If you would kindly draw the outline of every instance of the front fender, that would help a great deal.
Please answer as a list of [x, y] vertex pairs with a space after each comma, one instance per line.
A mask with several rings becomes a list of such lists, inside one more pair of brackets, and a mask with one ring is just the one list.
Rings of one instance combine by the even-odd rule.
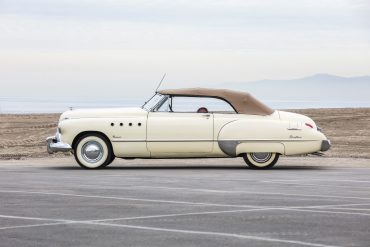
[[105, 134], [111, 141], [112, 132], [114, 128], [110, 125], [112, 121], [107, 119], [95, 119], [84, 118], [80, 119], [71, 119], [65, 120], [60, 122], [58, 126], [61, 132], [61, 138], [63, 142], [67, 143], [72, 146], [74, 140], [80, 133], [85, 132], [100, 132]]

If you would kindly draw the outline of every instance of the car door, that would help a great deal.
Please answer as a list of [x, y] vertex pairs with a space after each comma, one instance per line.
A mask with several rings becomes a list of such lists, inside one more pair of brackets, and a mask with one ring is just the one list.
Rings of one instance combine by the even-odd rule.
[[189, 155], [199, 153], [211, 153], [213, 148], [213, 114], [209, 113], [188, 113], [166, 112], [150, 112], [148, 116], [147, 127], [147, 149], [153, 154], [187, 154]]
[[193, 96], [192, 98], [186, 97], [177, 97], [175, 101], [172, 97], [169, 97], [162, 107], [148, 114], [147, 129], [147, 147], [153, 156], [166, 154], [166, 156], [195, 156], [199, 156], [196, 154], [201, 154], [212, 153], [214, 141], [213, 128], [213, 119], [214, 117], [212, 113], [198, 113], [197, 110], [200, 104]]

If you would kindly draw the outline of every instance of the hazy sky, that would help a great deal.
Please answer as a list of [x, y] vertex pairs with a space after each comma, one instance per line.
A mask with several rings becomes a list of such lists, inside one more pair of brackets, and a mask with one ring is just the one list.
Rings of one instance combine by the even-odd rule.
[[165, 71], [168, 75], [162, 87], [208, 86], [226, 82], [243, 82], [264, 79], [283, 79], [296, 78], [317, 73], [329, 73], [344, 76], [370, 75], [370, 0], [215, 0], [178, 1], [174, 0], [62, 0], [0, 0], [0, 97], [54, 95], [58, 96], [105, 97], [129, 97], [146, 94], [153, 90]]

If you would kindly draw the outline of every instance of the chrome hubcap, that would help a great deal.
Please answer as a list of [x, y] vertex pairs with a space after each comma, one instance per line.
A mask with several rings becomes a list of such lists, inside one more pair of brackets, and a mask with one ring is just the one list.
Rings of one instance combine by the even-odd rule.
[[83, 145], [81, 152], [82, 152], [82, 156], [84, 160], [90, 163], [95, 163], [99, 161], [100, 161], [103, 156], [104, 153], [103, 148], [100, 143], [99, 143], [95, 141], [89, 141]]
[[273, 155], [270, 153], [251, 153], [251, 158], [255, 161], [259, 163], [263, 163], [267, 162], [271, 157]]

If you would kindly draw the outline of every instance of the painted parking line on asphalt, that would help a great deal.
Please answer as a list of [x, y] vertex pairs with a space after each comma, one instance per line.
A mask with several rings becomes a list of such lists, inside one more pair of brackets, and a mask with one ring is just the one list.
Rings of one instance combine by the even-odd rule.
[[[181, 187], [158, 186], [136, 185], [129, 184], [124, 187], [117, 188], [117, 187], [112, 185], [98, 184], [79, 184], [79, 187], [91, 188], [95, 186], [99, 189], [113, 189], [120, 190], [143, 189], [152, 189], [150, 188], [157, 189], [155, 188], [169, 189], [173, 188], [174, 190], [177, 189], [185, 189], [192, 190], [200, 192], [224, 193], [246, 193], [249, 191], [233, 190], [227, 190], [205, 189], [196, 189]], [[287, 182], [288, 183], [282, 182], [281, 182], [259, 181], [256, 182], [266, 183], [277, 184], [291, 185], [295, 185], [311, 187], [321, 187], [348, 188], [352, 190], [354, 186], [334, 186], [330, 185], [310, 184], [295, 183]], [[359, 193], [365, 192], [369, 192], [365, 190], [366, 191], [359, 191]]]
[[[171, 200], [150, 199], [142, 198], [123, 197], [113, 196], [109, 196], [91, 195], [81, 194], [63, 193], [53, 192], [43, 191], [45, 192], [37, 191], [32, 191], [10, 190], [0, 190], [0, 193], [13, 193], [28, 194], [51, 195], [72, 197], [91, 198], [103, 199], [118, 200], [133, 201], [150, 202], [161, 203], [176, 204], [180, 204], [198, 206], [206, 206], [225, 207], [248, 208], [261, 208], [261, 206], [255, 205], [249, 205], [227, 204], [200, 202], [179, 201]], [[286, 195], [283, 193], [265, 193], [251, 192], [247, 192], [248, 194], [252, 193], [253, 194], [258, 193], [256, 194], [279, 195]], [[352, 204], [341, 204], [347, 206], [354, 206], [369, 205], [370, 203], [358, 203]], [[332, 204], [329, 206], [338, 206], [338, 204]], [[315, 197], [313, 194], [308, 196], [311, 197]], [[319, 206], [309, 206], [312, 207], [321, 207]], [[304, 197], [309, 195], [302, 195], [300, 195]], [[297, 195], [295, 194], [286, 194], [289, 195]], [[321, 195], [317, 197], [325, 197]], [[342, 198], [348, 198], [348, 197], [339, 197]], [[349, 197], [351, 200], [354, 197]], [[327, 197], [333, 197], [332, 195]], [[297, 208], [302, 208], [301, 206]]]
[[[301, 241], [285, 239], [262, 237], [250, 235], [237, 234], [220, 232], [200, 231], [169, 228], [152, 227], [132, 225], [130, 224], [118, 224], [108, 223], [105, 221], [121, 220], [128, 219], [126, 220], [152, 218], [167, 217], [171, 217], [192, 215], [213, 214], [233, 213], [253, 211], [272, 210], [285, 210], [331, 214], [342, 214], [347, 212], [338, 212], [307, 209], [310, 208], [323, 208], [327, 207], [329, 210], [332, 205], [323, 205], [319, 206], [307, 206], [303, 208], [298, 208], [290, 207], [284, 208], [284, 207], [247, 209], [243, 210], [231, 210], [198, 212], [182, 214], [142, 216], [110, 219], [89, 220], [79, 221], [63, 219], [57, 219], [34, 217], [7, 215], [0, 215], [0, 217], [8, 218], [33, 220], [48, 221], [58, 221], [54, 223], [35, 224], [1, 227], [0, 230], [6, 230], [13, 229], [37, 227], [52, 226], [72, 224], [78, 224], [102, 226], [125, 228], [153, 231], [169, 232], [187, 234], [192, 234], [224, 237], [244, 239], [259, 241], [276, 242], [280, 243], [293, 244], [305, 246], [327, 247], [331, 247], [334, 245], [328, 245], [316, 243]], [[360, 204], [343, 204], [339, 205], [335, 205], [338, 207], [343, 206], [355, 206]], [[370, 214], [360, 214], [355, 215], [365, 215], [370, 216]]]
[[258, 192], [254, 191], [234, 190], [226, 190], [204, 189], [200, 189], [185, 187], [178, 187], [156, 186], [136, 186], [138, 187], [147, 188], [151, 188], [169, 190], [179, 190], [194, 191], [198, 192], [215, 193], [232, 193], [230, 194], [237, 193], [251, 194], [260, 195], [276, 195], [287, 196], [302, 197], [306, 197], [327, 198], [348, 199], [370, 200], [370, 197], [365, 197], [343, 196], [326, 195], [318, 194], [299, 194], [291, 193], [269, 192]]
[[34, 217], [21, 216], [7, 215], [0, 215], [0, 218], [17, 219], [28, 220], [45, 221], [60, 221], [67, 222], [71, 220], [59, 219], [44, 218]]
[[177, 204], [181, 204], [199, 206], [206, 206], [227, 207], [250, 208], [255, 208], [259, 206], [254, 205], [246, 205], [224, 204], [213, 203], [197, 202], [181, 201], [167, 200], [163, 200], [136, 198], [129, 197], [107, 196], [92, 195], [78, 194], [65, 193], [51, 192], [30, 191], [10, 190], [0, 190], [0, 193], [12, 193], [29, 194], [50, 195], [63, 196], [76, 197], [89, 198], [106, 199], [117, 200], [136, 201], [149, 202], [162, 203]]
[[[101, 190], [108, 190], [106, 189], [117, 191], [122, 191], [122, 190], [126, 191], [139, 190], [139, 189], [144, 190], [151, 190], [149, 189], [155, 190], [159, 188], [160, 187], [152, 186], [144, 186], [138, 185], [140, 186], [132, 185], [118, 187], [116, 186], [103, 186], [99, 185], [96, 189]], [[238, 194], [243, 193], [250, 193], [246, 191], [229, 191], [219, 190], [199, 189], [195, 189], [195, 192], [201, 192], [208, 193], [206, 192], [216, 193], [220, 193], [220, 194], [224, 192], [227, 193], [234, 193]], [[336, 198], [318, 197], [320, 198], [315, 198], [315, 200], [329, 202], [329, 201], [333, 202], [342, 200], [342, 198]], [[89, 185], [84, 184], [80, 184], [79, 183], [78, 188], [86, 188], [90, 189], [94, 187]], [[307, 197], [303, 197], [299, 199], [295, 196], [295, 200], [307, 200]], [[170, 188], [172, 187], [164, 187], [166, 188], [161, 187], [161, 189]], [[177, 190], [180, 189], [175, 187], [174, 190]], [[76, 187], [74, 186], [70, 186], [74, 188]]]
[[26, 228], [39, 227], [48, 226], [63, 225], [76, 223], [78, 222], [58, 222], [56, 223], [52, 223], [36, 224], [20, 225], [4, 227], [0, 227], [0, 230], [6, 230], [15, 229]]
[[[322, 205], [320, 206], [314, 206], [292, 207], [261, 207], [252, 209], [236, 210], [213, 211], [198, 212], [192, 213], [165, 214], [161, 215], [155, 215], [143, 216], [131, 217], [115, 218], [111, 218], [95, 220], [90, 220], [91, 222], [114, 221], [125, 220], [148, 219], [155, 218], [178, 217], [182, 216], [203, 215], [214, 214], [233, 213], [250, 212], [263, 211], [282, 210], [315, 212], [322, 213], [326, 212], [335, 213], [341, 214], [341, 211], [326, 211], [318, 210], [316, 211], [308, 209], [319, 209], [323, 208], [328, 209], [335, 209], [331, 207], [334, 205]], [[370, 204], [343, 204], [334, 206], [351, 206], [366, 205], [370, 205]], [[355, 215], [370, 216], [370, 214], [354, 213], [352, 214]]]
[[[137, 230], [152, 231], [167, 232], [184, 234], [201, 235], [210, 236], [214, 237], [214, 236], [230, 238], [244, 239], [257, 241], [272, 242], [279, 243], [292, 244], [304, 246], [321, 247], [341, 247], [336, 245], [330, 245], [294, 240], [263, 237], [251, 235], [247, 235], [230, 233], [219, 232], [203, 231], [190, 230], [170, 228], [151, 227], [134, 225], [122, 224], [118, 224], [102, 222], [90, 221], [76, 221], [64, 220], [64, 222], [47, 223], [43, 224], [21, 225], [17, 226], [1, 227], [0, 230], [5, 230], [27, 228], [35, 227], [54, 226], [72, 224], [90, 225], [108, 227], [133, 229]], [[50, 219], [46, 219], [38, 218], [36, 219], [48, 220]], [[21, 216], [18, 218], [26, 218]], [[15, 218], [17, 216], [11, 216]]]
[[[242, 193], [247, 194], [251, 194], [278, 195], [300, 197], [306, 198], [309, 197], [316, 197], [317, 200], [328, 201], [337, 201], [341, 199], [353, 199], [370, 200], [370, 197], [350, 196], [351, 197], [346, 196], [320, 195], [312, 195], [284, 193], [273, 193], [252, 191], [236, 190], [224, 190], [208, 189], [204, 189], [184, 187], [180, 187], [158, 186], [134, 185], [126, 185], [122, 187], [104, 185], [98, 184], [97, 189], [129, 190], [139, 189], [152, 190], [158, 189], [167, 190], [182, 190], [198, 192], [211, 193], [217, 193], [240, 194]], [[95, 184], [79, 184], [78, 187], [81, 188], [92, 188]], [[352, 193], [354, 192], [353, 187], [349, 187]], [[357, 193], [363, 193], [368, 191], [357, 191]], [[305, 198], [301, 200], [306, 200]]]
[[[298, 208], [292, 208], [284, 209], [286, 208], [281, 208], [277, 210], [281, 210], [295, 211], [306, 212], [310, 212], [326, 214], [335, 214], [352, 215], [369, 216], [370, 216], [370, 213], [366, 213], [350, 212], [337, 211], [319, 210], [312, 209]], [[331, 209], [329, 206], [327, 209]]]
[[219, 232], [203, 231], [190, 230], [170, 228], [151, 227], [134, 225], [122, 224], [105, 223], [99, 222], [87, 222], [86, 224], [90, 224], [102, 226], [116, 227], [121, 228], [125, 228], [142, 230], [153, 231], [166, 232], [186, 234], [201, 235], [216, 237], [222, 237], [242, 239], [269, 242], [300, 245], [302, 246], [323, 247], [340, 247], [337, 245], [330, 245], [308, 242], [295, 240], [283, 239], [263, 237], [251, 235], [236, 234]]
[[4, 230], [22, 228], [26, 228], [37, 227], [46, 226], [61, 225], [68, 224], [77, 223], [77, 221], [65, 219], [46, 218], [36, 217], [23, 216], [9, 215], [0, 215], [0, 218], [15, 219], [25, 220], [42, 221], [50, 221], [51, 223], [31, 224], [18, 225], [12, 226], [0, 227], [0, 230]]
[[89, 220], [89, 222], [95, 222], [114, 221], [126, 220], [147, 219], [157, 218], [178, 217], [183, 216], [204, 215], [214, 214], [231, 213], [248, 212], [255, 211], [259, 211], [268, 209], [266, 208], [256, 208], [254, 209], [249, 209], [233, 210], [213, 211], [196, 212], [184, 213], [166, 214], [142, 216], [132, 217], [112, 218], [101, 219], [93, 220]]
[[[210, 180], [221, 181], [249, 181], [259, 183], [272, 183], [290, 185], [302, 186], [325, 187], [331, 187], [348, 188], [352, 189], [352, 187], [347, 185], [343, 185], [323, 184], [304, 183], [304, 181], [310, 181], [310, 182], [314, 181], [335, 182], [363, 183], [370, 183], [370, 181], [359, 180], [341, 179], [312, 179], [308, 180], [296, 179], [275, 179], [259, 180], [247, 178], [235, 179], [228, 179], [222, 178], [208, 177], [206, 178]], [[135, 176], [130, 175], [112, 174], [101, 174], [99, 175], [89, 174], [89, 177], [93, 176], [104, 177], [124, 177], [127, 179], [141, 180], [143, 178]], [[79, 174], [75, 175], [62, 177], [69, 179], [80, 179]], [[205, 178], [186, 177], [187, 180], [204, 180]], [[158, 179], [159, 177], [155, 175], [151, 176], [145, 176], [145, 178], [153, 178]], [[166, 176], [162, 176], [163, 179], [173, 178], [172, 176], [170, 177]], [[48, 177], [51, 175], [49, 174], [39, 174]], [[178, 179], [182, 179], [184, 177], [175, 177]]]
[[[172, 200], [165, 200], [155, 199], [139, 198], [125, 197], [111, 196], [89, 195], [83, 194], [63, 193], [47, 191], [33, 191], [11, 190], [0, 190], [0, 193], [11, 193], [28, 194], [51, 195], [72, 197], [91, 198], [103, 199], [118, 200], [134, 201], [151, 202], [159, 203], [180, 204], [199, 206], [208, 206], [225, 207], [248, 208], [261, 208], [261, 206], [255, 205], [249, 205], [227, 204], [214, 203], [200, 202], [180, 201]], [[326, 207], [333, 206], [333, 207], [342, 205], [345, 206], [353, 206], [370, 205], [370, 203], [353, 203], [349, 204], [333, 204], [321, 206], [319, 205], [312, 206], [308, 206], [309, 208], [314, 207]], [[279, 195], [285, 195], [298, 196], [299, 194], [272, 193], [249, 192], [245, 192], [248, 194]], [[311, 197], [324, 197], [324, 195], [300, 195], [306, 198], [306, 196]], [[153, 187], [156, 188], [166, 188], [173, 189], [172, 187]], [[353, 199], [353, 197], [339, 197], [340, 198], [346, 198]], [[302, 207], [293, 207], [296, 208], [307, 208], [306, 206]], [[337, 197], [339, 196], [327, 196], [330, 197]], [[190, 189], [193, 190], [200, 190], [198, 189]], [[204, 189], [199, 189], [202, 191]], [[369, 200], [370, 198], [365, 198]], [[210, 190], [211, 192], [214, 190]]]
[[317, 184], [301, 183], [303, 182], [298, 183], [290, 182], [278, 181], [274, 181], [270, 180], [272, 181], [260, 181], [263, 183], [275, 184], [290, 185], [298, 186], [303, 187], [326, 187], [341, 188], [345, 188], [352, 189], [353, 187], [349, 185], [340, 185], [322, 184]]
[[261, 182], [303, 182], [307, 181], [311, 182], [314, 181], [331, 182], [340, 182], [357, 183], [370, 183], [370, 181], [364, 180], [358, 180], [340, 179], [319, 179], [312, 178], [308, 179], [281, 179], [265, 180], [261, 180]]
[[[34, 227], [38, 227], [52, 225], [74, 224], [78, 223], [95, 222], [100, 222], [113, 221], [124, 220], [147, 219], [155, 218], [176, 217], [184, 216], [216, 214], [233, 213], [264, 211], [280, 210], [310, 212], [333, 214], [346, 214], [355, 215], [370, 216], [370, 214], [358, 213], [353, 213], [338, 211], [328, 211], [318, 210], [316, 209], [324, 208], [331, 209], [330, 207], [334, 205], [322, 205], [320, 206], [315, 206], [293, 207], [263, 207], [251, 209], [237, 210], [208, 211], [200, 212], [185, 213], [171, 214], [153, 215], [130, 217], [126, 217], [112, 218], [89, 220], [82, 220], [60, 219], [49, 218], [31, 217], [26, 216], [4, 215], [0, 215], [0, 218], [21, 219], [26, 220], [49, 221], [56, 221], [55, 223], [35, 224], [31, 224], [15, 226], [1, 227], [0, 226], [0, 230], [22, 228]], [[343, 204], [339, 205], [334, 206], [350, 206], [365, 205], [363, 204]]]
[[329, 209], [339, 210], [343, 210], [356, 211], [370, 211], [370, 208], [350, 208], [334, 207], [330, 207]]

